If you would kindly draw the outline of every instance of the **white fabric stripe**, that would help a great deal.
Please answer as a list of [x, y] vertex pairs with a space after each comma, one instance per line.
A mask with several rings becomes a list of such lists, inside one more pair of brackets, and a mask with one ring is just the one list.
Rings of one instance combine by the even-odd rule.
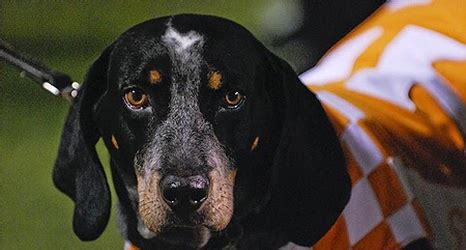
[[364, 94], [379, 99], [377, 100], [388, 102], [407, 109], [412, 112], [417, 108], [408, 95], [413, 84], [412, 77], [388, 71], [384, 71], [378, 68], [360, 69], [359, 71], [351, 76], [351, 78], [346, 81], [346, 87], [348, 90]]
[[434, 62], [445, 60], [452, 61], [461, 61], [466, 60], [466, 44], [463, 44], [441, 33], [418, 26], [414, 25], [408, 25], [399, 32], [385, 48], [383, 52], [380, 56], [376, 67], [363, 69], [352, 75], [346, 82], [346, 87], [350, 90], [357, 91], [390, 102], [414, 112], [417, 106], [410, 100], [409, 91], [414, 84], [418, 83], [427, 88], [440, 104], [458, 121], [463, 130], [466, 130], [466, 124], [461, 122], [466, 117], [461, 115], [466, 109], [462, 102], [451, 89], [447, 87], [441, 78], [432, 66]]
[[364, 130], [355, 123], [349, 125], [346, 130], [342, 133], [341, 139], [348, 147], [362, 171], [365, 176], [371, 173], [377, 166], [383, 162], [383, 155], [371, 139]]
[[423, 228], [411, 203], [409, 203], [393, 214], [387, 218], [387, 222], [398, 244], [399, 244], [403, 247], [413, 241], [427, 236], [427, 234]]
[[403, 187], [405, 193], [407, 197], [408, 202], [411, 202], [414, 198], [414, 194], [407, 178], [405, 171], [407, 168], [403, 163], [398, 157], [389, 157], [387, 160], [387, 164], [394, 170]]
[[366, 178], [361, 178], [353, 187], [350, 200], [343, 213], [348, 231], [348, 235], [351, 246], [353, 246], [365, 236], [383, 220], [383, 215], [375, 194], [370, 184]]
[[336, 48], [324, 57], [316, 66], [301, 74], [300, 78], [302, 82], [308, 85], [322, 85], [340, 80], [343, 80], [350, 76], [354, 63], [359, 56], [366, 50], [368, 46], [383, 34], [383, 31], [382, 27], [375, 27], [368, 30], [349, 40], [337, 48]]
[[351, 123], [355, 123], [359, 120], [365, 117], [365, 114], [359, 109], [347, 101], [340, 97], [330, 92], [326, 91], [318, 91], [316, 94], [319, 100], [325, 104], [330, 106], [338, 111], [343, 115], [348, 118], [351, 122]]
[[393, 11], [397, 11], [401, 9], [417, 5], [426, 5], [432, 2], [430, 1], [432, 0], [389, 0], [386, 4], [385, 6], [390, 10]]

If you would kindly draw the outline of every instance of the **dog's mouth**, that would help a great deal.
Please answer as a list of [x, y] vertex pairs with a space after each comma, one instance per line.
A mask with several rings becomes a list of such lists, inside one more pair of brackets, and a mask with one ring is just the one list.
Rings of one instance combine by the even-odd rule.
[[[208, 194], [206, 198], [202, 200], [202, 204], [188, 213], [179, 211], [186, 211], [173, 206], [171, 199], [166, 197], [167, 196], [159, 186], [163, 181], [161, 175], [155, 171], [149, 174], [147, 172], [143, 175], [138, 174], [139, 211], [140, 217], [146, 228], [150, 231], [152, 235], [169, 242], [180, 245], [200, 246], [207, 243], [210, 237], [211, 231], [220, 231], [226, 228], [232, 218], [233, 212], [233, 191], [236, 169], [212, 169], [208, 175]], [[181, 202], [173, 199], [173, 202], [187, 203], [185, 201]]]
[[203, 226], [170, 226], [157, 235], [162, 240], [172, 244], [177, 245], [193, 247], [197, 248], [202, 247], [209, 241], [210, 237], [210, 231], [207, 227]]

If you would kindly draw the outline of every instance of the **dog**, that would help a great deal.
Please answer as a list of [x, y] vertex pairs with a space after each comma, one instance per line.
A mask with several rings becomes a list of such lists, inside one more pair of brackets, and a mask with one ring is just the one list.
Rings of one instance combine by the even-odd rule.
[[[210, 16], [184, 15], [155, 19], [131, 28], [106, 49], [90, 69], [84, 85], [72, 106], [65, 126], [54, 172], [55, 185], [76, 202], [73, 229], [81, 240], [94, 240], [106, 227], [110, 209], [110, 195], [105, 175], [93, 147], [101, 137], [110, 153], [112, 175], [119, 200], [117, 216], [122, 233], [130, 246], [145, 249], [213, 249], [226, 248], [249, 249], [276, 249], [280, 247], [311, 246], [315, 249], [399, 249], [462, 248], [465, 236], [459, 229], [464, 224], [466, 173], [465, 137], [466, 133], [464, 81], [453, 71], [466, 59], [466, 41], [451, 39], [451, 31], [447, 26], [430, 24], [456, 15], [442, 15], [460, 10], [454, 0], [437, 1], [390, 1], [341, 41], [312, 69], [298, 77], [288, 64], [270, 52], [245, 29], [230, 21]], [[412, 47], [417, 38], [419, 46]]]
[[65, 123], [53, 176], [54, 184], [75, 202], [73, 228], [76, 235], [83, 241], [95, 240], [106, 227], [111, 209], [111, 197], [105, 174], [95, 150], [95, 143], [102, 138], [110, 154], [112, 176], [118, 198], [117, 215], [121, 232], [129, 243], [141, 249], [216, 249], [230, 247], [241, 249], [276, 249], [291, 242], [300, 246], [310, 246], [320, 239], [334, 223], [349, 200], [351, 187], [343, 153], [334, 129], [316, 96], [303, 85], [289, 65], [269, 51], [243, 27], [231, 21], [211, 16], [185, 14], [146, 21], [128, 30], [106, 49], [90, 68], [83, 85], [72, 105]]

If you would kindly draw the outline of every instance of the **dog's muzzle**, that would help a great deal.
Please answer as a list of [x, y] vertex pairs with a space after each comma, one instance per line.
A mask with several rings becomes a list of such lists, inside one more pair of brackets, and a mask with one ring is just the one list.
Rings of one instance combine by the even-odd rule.
[[173, 227], [190, 228], [194, 230], [197, 228], [202, 228], [214, 231], [219, 231], [224, 229], [229, 223], [233, 213], [233, 191], [236, 173], [236, 169], [222, 168], [211, 169], [208, 174], [202, 175], [181, 176], [172, 174], [164, 175], [155, 170], [138, 174], [139, 211], [140, 217], [146, 227], [155, 235], [164, 235], [169, 234]]

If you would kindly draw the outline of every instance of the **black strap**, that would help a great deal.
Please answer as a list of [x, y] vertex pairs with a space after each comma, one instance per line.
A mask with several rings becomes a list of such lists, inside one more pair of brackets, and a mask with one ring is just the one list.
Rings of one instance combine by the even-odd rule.
[[6, 62], [15, 66], [21, 70], [21, 76], [27, 76], [39, 84], [48, 91], [57, 96], [61, 95], [61, 96], [70, 101], [76, 96], [80, 85], [76, 82], [72, 81], [69, 76], [61, 72], [51, 69], [37, 61], [17, 52], [13, 47], [0, 39], [0, 59], [6, 60]]

